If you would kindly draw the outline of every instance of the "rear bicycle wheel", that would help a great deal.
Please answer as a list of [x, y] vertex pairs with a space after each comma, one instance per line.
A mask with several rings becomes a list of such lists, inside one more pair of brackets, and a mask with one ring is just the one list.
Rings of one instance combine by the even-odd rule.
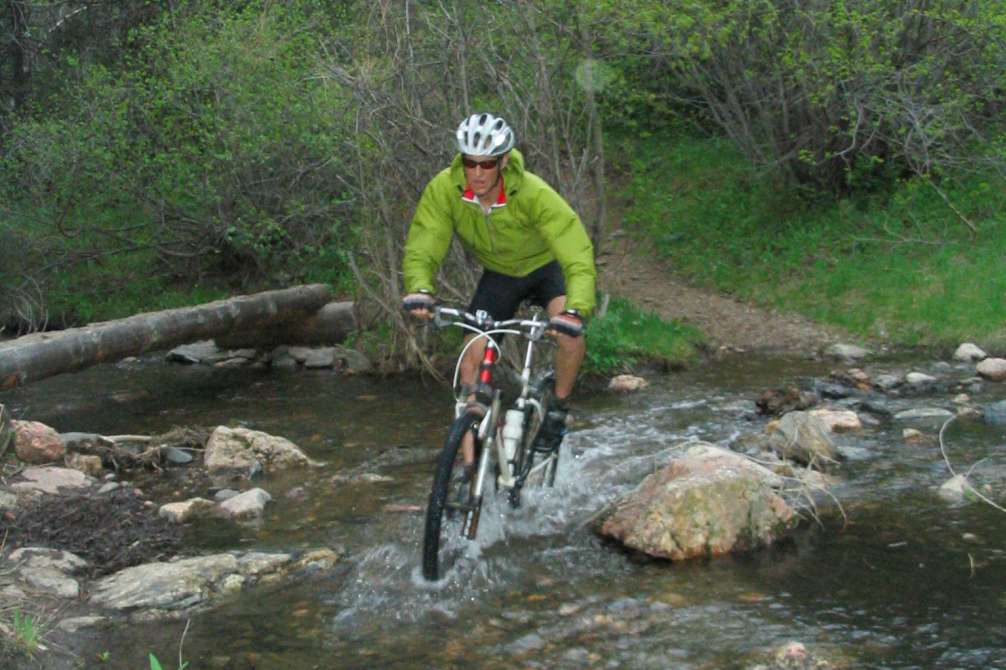
[[[423, 577], [432, 582], [440, 578], [446, 557], [444, 549], [450, 528], [457, 527], [460, 534], [464, 534], [473, 520], [477, 518], [482, 499], [476, 500], [472, 492], [474, 481], [463, 478], [463, 466], [458, 457], [462, 441], [466, 434], [477, 429], [480, 419], [472, 414], [463, 414], [452, 423], [443, 447], [438, 457], [426, 513], [422, 562]], [[460, 521], [460, 526], [448, 522], [456, 521]]]

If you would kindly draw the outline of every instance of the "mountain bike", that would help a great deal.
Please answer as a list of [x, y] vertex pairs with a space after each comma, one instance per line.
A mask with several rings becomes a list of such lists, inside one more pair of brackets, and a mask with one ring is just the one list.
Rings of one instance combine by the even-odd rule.
[[[520, 507], [521, 491], [529, 482], [548, 487], [554, 484], [559, 456], [558, 449], [542, 448], [535, 441], [551, 401], [554, 377], [551, 370], [535, 371], [534, 358], [536, 347], [552, 338], [542, 339], [549, 322], [538, 312], [530, 318], [495, 321], [485, 312], [475, 314], [437, 305], [434, 310], [434, 323], [439, 327], [455, 326], [476, 333], [459, 355], [454, 375], [455, 417], [437, 461], [426, 513], [422, 565], [424, 578], [434, 581], [440, 578], [448, 535], [455, 532], [470, 540], [476, 537], [486, 484], [494, 483], [497, 492], [505, 490], [510, 506]], [[495, 336], [513, 334], [523, 338], [523, 366], [519, 374], [519, 392], [505, 411], [501, 386], [504, 369], [500, 361], [500, 346]], [[461, 363], [468, 349], [481, 341], [486, 343], [474, 389], [459, 384]], [[474, 437], [476, 469], [466, 471], [458, 455], [467, 433]]]

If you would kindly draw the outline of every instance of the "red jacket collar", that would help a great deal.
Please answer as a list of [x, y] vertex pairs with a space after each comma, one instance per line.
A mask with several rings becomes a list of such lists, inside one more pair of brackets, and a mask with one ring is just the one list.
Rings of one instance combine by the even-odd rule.
[[[492, 207], [498, 207], [505, 206], [507, 203], [505, 186], [503, 176], [500, 174], [500, 190], [497, 200], [493, 203]], [[462, 198], [464, 201], [476, 203], [480, 204], [473, 191], [469, 185], [466, 185]]]

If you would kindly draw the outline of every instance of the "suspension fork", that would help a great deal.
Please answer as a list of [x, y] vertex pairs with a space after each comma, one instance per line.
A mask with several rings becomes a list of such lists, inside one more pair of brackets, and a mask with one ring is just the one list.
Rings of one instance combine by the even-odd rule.
[[[492, 374], [494, 365], [499, 356], [499, 350], [490, 342], [486, 347], [480, 367], [478, 377], [476, 396], [480, 402], [486, 402], [489, 406], [478, 427], [475, 439], [477, 445], [481, 445], [477, 472], [472, 497], [473, 506], [465, 533], [470, 540], [476, 536], [481, 508], [481, 503], [492, 457], [492, 449], [498, 426], [497, 426], [501, 402], [501, 390], [492, 388]], [[491, 393], [491, 399], [486, 397]]]

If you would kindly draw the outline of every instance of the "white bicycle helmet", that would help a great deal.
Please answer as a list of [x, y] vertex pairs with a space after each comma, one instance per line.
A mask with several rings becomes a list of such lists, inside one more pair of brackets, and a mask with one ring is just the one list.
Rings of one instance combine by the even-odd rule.
[[462, 121], [457, 130], [458, 149], [463, 154], [473, 156], [498, 156], [504, 154], [513, 148], [515, 141], [514, 134], [503, 118], [486, 113], [472, 115]]

